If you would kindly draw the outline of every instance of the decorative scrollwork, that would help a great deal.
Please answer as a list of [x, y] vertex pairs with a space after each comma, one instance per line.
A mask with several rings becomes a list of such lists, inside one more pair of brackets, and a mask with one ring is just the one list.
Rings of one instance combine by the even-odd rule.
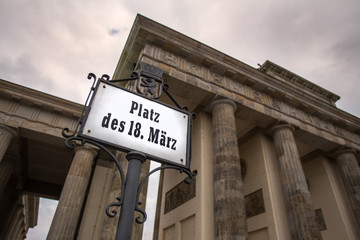
[[[70, 136], [72, 137], [67, 137], [67, 139], [65, 141], [65, 146], [70, 149], [73, 149], [77, 146], [76, 141], [76, 140], [80, 140], [81, 141], [82, 139], [76, 136]], [[64, 131], [67, 129], [64, 129], [63, 132], [63, 136], [65, 137], [67, 136], [64, 136]]]
[[109, 81], [110, 77], [109, 75], [105, 74], [103, 74], [101, 78], [101, 80], [108, 81]]
[[143, 224], [147, 219], [147, 213], [142, 209], [137, 206], [143, 205], [142, 204], [141, 200], [140, 202], [139, 200], [138, 203], [136, 207], [135, 206], [135, 211], [136, 211], [142, 214], [142, 219], [141, 216], [137, 216], [135, 220], [138, 224]]
[[87, 78], [90, 80], [93, 79], [95, 82], [96, 80], [96, 75], [93, 73], [89, 73]]
[[123, 202], [121, 197], [117, 197], [115, 198], [119, 201], [117, 202], [115, 202], [111, 203], [107, 206], [105, 211], [107, 216], [111, 217], [112, 218], [116, 216], [117, 214], [117, 210], [114, 209], [110, 212], [109, 213], [110, 209], [111, 208], [115, 206], [118, 207], [122, 205]]
[[196, 113], [191, 113], [192, 119], [196, 119], [197, 115]]
[[188, 171], [190, 172], [186, 173], [188, 176], [188, 177], [184, 179], [184, 182], [187, 184], [191, 184], [193, 182], [194, 178], [198, 173], [197, 170], [195, 170], [192, 172]]
[[77, 131], [77, 127], [78, 128], [77, 126], [75, 130], [73, 133], [69, 134], [70, 132], [69, 128], [64, 128], [62, 131], [62, 136], [66, 138], [68, 138], [74, 136], [75, 136], [75, 135]]
[[64, 128], [62, 132], [62, 136], [63, 136], [66, 138], [74, 137], [77, 134], [84, 117], [86, 109], [87, 106], [91, 96], [95, 88], [95, 85], [97, 81], [96, 75], [92, 73], [89, 73], [87, 77], [90, 81], [92, 78], [93, 82], [86, 100], [84, 105], [75, 128], [74, 132], [70, 134], [70, 129], [68, 128]]
[[130, 79], [134, 80], [138, 79], [139, 75], [138, 73], [134, 71], [135, 72], [132, 72], [131, 76], [130, 74]]

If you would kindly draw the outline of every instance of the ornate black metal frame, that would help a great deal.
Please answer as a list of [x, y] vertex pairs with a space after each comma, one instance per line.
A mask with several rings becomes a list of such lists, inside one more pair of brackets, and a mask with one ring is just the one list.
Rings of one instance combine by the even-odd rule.
[[[140, 63], [142, 71], [138, 73], [134, 71], [129, 78], [124, 79], [110, 80], [109, 76], [104, 74], [101, 78], [97, 79], [95, 74], [89, 73], [87, 78], [90, 80], [93, 79], [93, 83], [81, 113], [74, 132], [70, 134], [69, 128], [63, 129], [62, 134], [66, 139], [65, 142], [65, 146], [71, 149], [75, 148], [78, 144], [84, 145], [89, 144], [97, 147], [104, 151], [115, 163], [120, 174], [121, 186], [120, 196], [116, 197], [116, 201], [108, 204], [105, 211], [108, 217], [115, 217], [118, 211], [114, 209], [109, 210], [114, 207], [121, 207], [123, 203], [125, 184], [126, 181], [124, 172], [116, 156], [103, 144], [96, 141], [84, 138], [78, 135], [80, 127], [84, 120], [86, 109], [94, 92], [97, 81], [102, 80], [114, 83], [119, 82], [124, 82], [138, 80], [138, 83], [136, 87], [138, 93], [146, 96], [150, 94], [150, 98], [158, 99], [163, 91], [178, 108], [188, 111], [187, 107], [181, 107], [169, 92], [169, 87], [167, 84], [163, 84], [162, 77], [162, 71], [155, 67], [144, 63]], [[193, 179], [197, 174], [197, 170], [191, 171], [188, 169], [173, 165], [164, 165], [154, 169], [147, 174], [140, 182], [137, 189], [137, 194], [135, 211], [139, 212], [142, 216], [137, 216], [135, 220], [139, 224], [146, 222], [147, 216], [145, 210], [138, 207], [143, 204], [139, 199], [142, 187], [152, 174], [163, 169], [172, 169], [180, 171], [180, 173], [184, 173], [188, 176], [183, 181], [188, 184], [192, 183]], [[156, 97], [153, 90], [154, 88], [154, 83], [160, 83], [160, 89], [159, 93]], [[196, 115], [195, 113], [191, 113], [192, 118], [195, 119]], [[142, 90], [147, 87], [150, 87], [150, 90]]]

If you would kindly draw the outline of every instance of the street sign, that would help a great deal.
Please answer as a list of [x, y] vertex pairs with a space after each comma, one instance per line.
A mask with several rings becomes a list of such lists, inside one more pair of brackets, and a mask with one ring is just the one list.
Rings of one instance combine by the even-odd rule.
[[138, 151], [144, 153], [148, 159], [154, 160], [162, 163], [173, 164], [190, 169], [190, 148], [191, 126], [191, 115], [187, 112], [147, 98], [139, 94], [135, 93], [106, 81], [100, 80], [97, 85], [94, 94], [88, 107], [86, 115], [79, 134], [82, 137], [99, 141], [125, 151]]

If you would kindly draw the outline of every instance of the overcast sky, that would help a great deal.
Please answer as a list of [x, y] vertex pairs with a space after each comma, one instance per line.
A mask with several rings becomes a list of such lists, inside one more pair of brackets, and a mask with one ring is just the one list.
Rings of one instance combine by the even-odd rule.
[[98, 77], [104, 73], [112, 75], [132, 25], [137, 13], [141, 14], [229, 55], [249, 65], [256, 68], [268, 59], [281, 66], [341, 96], [336, 106], [354, 115], [360, 116], [360, 95], [359, 91], [360, 67], [360, 0], [303, 0], [299, 1], [283, 0], [238, 0], [228, 1], [178, 0], [174, 1], [166, 0], [151, 1], [147, 0], [104, 0], [100, 1], [90, 0], [0, 0], [0, 78], [83, 104], [91, 83], [86, 79], [88, 72], [94, 72]]

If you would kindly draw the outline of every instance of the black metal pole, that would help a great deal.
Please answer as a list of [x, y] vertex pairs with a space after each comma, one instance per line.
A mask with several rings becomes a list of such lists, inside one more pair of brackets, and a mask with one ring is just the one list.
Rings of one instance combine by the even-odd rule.
[[137, 202], [137, 192], [139, 177], [140, 176], [141, 164], [146, 161], [146, 157], [143, 153], [135, 151], [127, 153], [126, 157], [129, 162], [126, 180], [125, 189], [121, 190], [126, 192], [124, 192], [124, 197], [121, 209], [121, 211], [118, 223], [118, 227], [116, 235], [116, 240], [131, 240], [131, 234], [134, 216], [134, 213]]

